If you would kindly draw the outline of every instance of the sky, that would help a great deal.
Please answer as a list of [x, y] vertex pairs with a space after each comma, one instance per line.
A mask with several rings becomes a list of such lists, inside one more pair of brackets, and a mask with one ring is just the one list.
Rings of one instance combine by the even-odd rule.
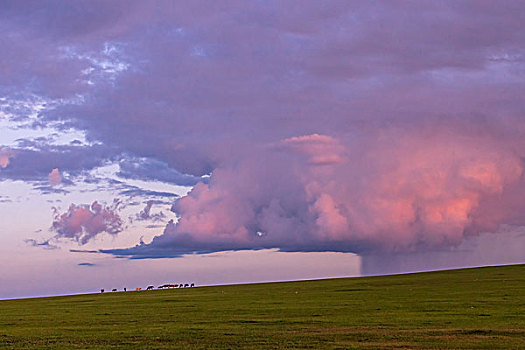
[[5, 1], [0, 3], [0, 287], [0, 298], [52, 295], [181, 282], [203, 285], [368, 275], [525, 262], [525, 53], [524, 2], [515, 1], [248, 1]]

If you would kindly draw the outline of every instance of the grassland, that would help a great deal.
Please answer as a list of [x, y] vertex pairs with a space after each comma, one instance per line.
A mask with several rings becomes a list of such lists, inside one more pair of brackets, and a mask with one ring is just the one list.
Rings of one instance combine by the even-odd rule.
[[404, 275], [248, 285], [223, 286], [137, 292], [93, 294], [59, 297], [0, 301], [0, 349], [211, 349], [215, 348], [272, 349], [310, 348], [315, 349], [445, 349], [525, 349], [525, 265], [513, 265]]

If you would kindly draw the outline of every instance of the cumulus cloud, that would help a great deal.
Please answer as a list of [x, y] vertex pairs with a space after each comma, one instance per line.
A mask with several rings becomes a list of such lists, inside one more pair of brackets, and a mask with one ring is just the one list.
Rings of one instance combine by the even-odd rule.
[[49, 174], [48, 176], [49, 182], [52, 185], [57, 185], [61, 183], [62, 181], [62, 177], [58, 169], [59, 168], [54, 168]]
[[101, 204], [96, 201], [91, 204], [83, 204], [79, 205], [71, 204], [67, 211], [62, 213], [56, 208], [54, 208], [54, 220], [51, 229], [56, 232], [56, 238], [65, 238], [74, 240], [83, 245], [101, 233], [107, 233], [112, 235], [116, 235], [124, 229], [124, 224], [118, 213], [120, 201], [116, 200], [109, 206]]
[[0, 147], [0, 168], [5, 168], [9, 165], [10, 161], [10, 159], [13, 155], [8, 149]]
[[[364, 253], [379, 251], [395, 253], [435, 249], [458, 245], [468, 236], [497, 229], [501, 223], [513, 221], [521, 225], [525, 224], [525, 218], [515, 216], [510, 208], [517, 206], [524, 211], [525, 203], [516, 201], [514, 193], [523, 190], [523, 160], [507, 142], [485, 135], [456, 134], [455, 128], [426, 130], [422, 128], [412, 131], [391, 129], [359, 141], [359, 148], [350, 140], [336, 142], [333, 138], [308, 135], [283, 140], [283, 143], [300, 142], [299, 155], [295, 147], [275, 149], [268, 153], [261, 163], [243, 159], [242, 166], [216, 169], [209, 184], [198, 183], [187, 196], [177, 200], [173, 209], [181, 218], [177, 224], [169, 223], [163, 234], [148, 245], [143, 244], [128, 251], [118, 251], [122, 255], [151, 254], [157, 246], [164, 255], [166, 246], [176, 252], [274, 248], [305, 251], [331, 250]], [[308, 157], [327, 154], [325, 142], [329, 140], [329, 149], [337, 145], [338, 152], [345, 154], [346, 159], [335, 162], [304, 162], [303, 155], [307, 152]], [[487, 215], [486, 211], [496, 205], [504, 208]], [[300, 144], [312, 139], [315, 146]], [[323, 142], [321, 151], [317, 143], [320, 138]], [[279, 169], [270, 173], [268, 169]]]

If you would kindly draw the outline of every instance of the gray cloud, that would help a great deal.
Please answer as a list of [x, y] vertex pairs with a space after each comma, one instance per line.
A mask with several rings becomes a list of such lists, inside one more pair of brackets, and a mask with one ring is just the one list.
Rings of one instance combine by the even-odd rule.
[[192, 186], [204, 180], [199, 177], [180, 173], [176, 170], [169, 167], [166, 163], [153, 159], [131, 159], [125, 158], [119, 162], [120, 170], [117, 175], [129, 179], [135, 179], [147, 181], [160, 181], [183, 186]]
[[75, 253], [100, 253], [96, 250], [91, 250], [75, 249], [71, 249], [68, 251]]
[[96, 266], [96, 264], [86, 262], [82, 262], [84, 263], [80, 263], [76, 265], [81, 266], [87, 266], [89, 267]]
[[[10, 166], [0, 171], [0, 179], [7, 179], [33, 181], [43, 180], [47, 182], [49, 174], [53, 169], [57, 168], [75, 175], [86, 170], [90, 170], [103, 164], [112, 155], [111, 150], [106, 147], [98, 146], [49, 146], [49, 145], [38, 150], [33, 150], [21, 148], [12, 150], [17, 153], [10, 161]], [[67, 179], [63, 181], [67, 184]]]
[[157, 213], [151, 213], [151, 210], [155, 201], [151, 200], [148, 200], [145, 205], [144, 209], [137, 214], [135, 215], [134, 220], [143, 221], [149, 220], [154, 222], [159, 221], [163, 221], [166, 217], [162, 211]]
[[52, 244], [50, 239], [39, 242], [37, 240], [31, 239], [25, 239], [24, 242], [29, 245], [35, 247], [39, 247], [49, 250], [59, 249], [60, 248], [56, 245]]

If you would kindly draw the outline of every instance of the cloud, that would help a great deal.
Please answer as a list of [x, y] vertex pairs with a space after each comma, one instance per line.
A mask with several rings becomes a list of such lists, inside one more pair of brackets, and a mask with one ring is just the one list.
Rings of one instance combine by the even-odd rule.
[[84, 263], [80, 263], [76, 265], [81, 266], [87, 266], [89, 267], [96, 266], [96, 264], [86, 262], [82, 262]]
[[341, 163], [344, 161], [344, 149], [338, 141], [332, 137], [326, 135], [312, 134], [313, 135], [308, 135], [292, 137], [282, 140], [277, 147], [285, 150], [289, 150], [305, 156], [308, 162], [315, 165], [325, 165]]
[[182, 186], [192, 186], [203, 180], [199, 177], [198, 177], [181, 173], [174, 169], [169, 167], [166, 163], [153, 159], [130, 159], [126, 158], [121, 160], [119, 164], [120, 169], [117, 175], [123, 178], [147, 181], [159, 181]]
[[4, 179], [8, 179], [30, 181], [49, 181], [50, 169], [59, 169], [62, 171], [66, 171], [73, 175], [78, 175], [84, 171], [88, 171], [100, 166], [110, 158], [116, 156], [115, 152], [108, 148], [100, 145], [90, 146], [67, 146], [62, 145], [58, 146], [47, 145], [37, 150], [20, 148], [17, 148], [10, 151], [12, 153], [16, 152], [16, 158], [11, 159], [8, 166], [0, 172], [0, 177]]
[[87, 250], [75, 249], [71, 249], [68, 251], [75, 253], [100, 253], [96, 250]]
[[0, 168], [5, 168], [9, 165], [10, 161], [10, 159], [13, 155], [9, 150], [4, 148], [0, 147]]
[[49, 174], [48, 176], [49, 182], [52, 185], [57, 185], [61, 183], [62, 181], [62, 177], [58, 169], [59, 168], [54, 168]]
[[54, 220], [51, 229], [56, 232], [56, 238], [65, 238], [74, 240], [83, 245], [98, 235], [105, 232], [115, 236], [124, 229], [123, 221], [118, 214], [119, 201], [115, 200], [111, 206], [102, 205], [95, 201], [90, 205], [86, 204], [78, 205], [72, 204], [66, 212], [60, 213], [55, 207]]
[[156, 203], [152, 200], [146, 201], [146, 205], [142, 211], [135, 215], [134, 219], [140, 221], [150, 220], [155, 222], [164, 220], [166, 216], [164, 214], [161, 210], [161, 212], [152, 214], [151, 209], [154, 203]]
[[151, 196], [158, 197], [179, 197], [179, 195], [174, 193], [168, 192], [163, 192], [150, 190], [146, 190], [139, 188], [135, 186], [125, 185], [123, 185], [124, 189], [118, 193], [122, 194], [120, 195], [136, 196], [151, 197]]
[[24, 242], [31, 246], [35, 247], [39, 247], [49, 250], [59, 249], [59, 247], [55, 245], [50, 242], [50, 239], [39, 242], [33, 239], [25, 239]]
[[[497, 229], [501, 223], [513, 221], [525, 226], [525, 218], [513, 215], [510, 209], [516, 206], [525, 210], [525, 203], [516, 201], [514, 193], [523, 189], [523, 161], [506, 142], [487, 135], [458, 135], [454, 128], [432, 129], [419, 128], [413, 131], [390, 129], [359, 141], [360, 148], [353, 148], [353, 140], [338, 140], [307, 135], [284, 140], [283, 143], [300, 142], [300, 153], [295, 147], [272, 149], [256, 160], [243, 159], [240, 165], [215, 170], [209, 184], [198, 183], [187, 196], [177, 200], [173, 209], [181, 217], [178, 223], [169, 222], [162, 234], [150, 243], [123, 250], [105, 251], [124, 256], [155, 256], [155, 251], [165, 257], [170, 250], [175, 256], [189, 252], [205, 252], [225, 250], [278, 248], [285, 251], [348, 251], [360, 253], [383, 252], [389, 253], [431, 250], [458, 245], [468, 236]], [[337, 149], [346, 156], [337, 162], [325, 162], [321, 168], [318, 162], [304, 161], [304, 156], [323, 154], [326, 140], [330, 146], [337, 145]], [[485, 213], [496, 204], [505, 209]], [[309, 142], [314, 139], [314, 150]], [[319, 151], [318, 140], [323, 144]], [[301, 142], [308, 142], [306, 148]]]
[[[134, 3], [126, 13], [115, 12], [121, 4], [85, 3], [88, 15], [81, 21], [71, 6], [55, 5], [37, 12], [16, 4], [5, 8], [8, 20], [0, 24], [5, 34], [0, 62], [6, 74], [0, 75], [0, 91], [9, 96], [19, 91], [65, 100], [81, 94], [75, 103], [59, 103], [38, 113], [41, 124], [52, 122], [86, 132], [87, 138], [100, 143], [86, 152], [40, 150], [38, 154], [24, 151], [0, 175], [26, 179], [45, 176], [54, 167], [67, 171], [87, 169], [121, 153], [130, 156], [120, 162], [122, 177], [195, 186], [192, 191], [173, 205], [180, 221], [169, 223], [162, 234], [146, 245], [106, 252], [130, 257], [167, 256], [220, 250], [277, 248], [286, 251], [337, 251], [399, 253], [449, 248], [483, 232], [494, 232], [494, 241], [506, 233], [497, 231], [502, 224], [525, 225], [523, 168], [524, 150], [525, 33], [522, 22], [523, 3], [501, 4], [480, 1], [408, 3], [334, 2], [303, 1], [300, 6], [290, 3], [232, 1], [229, 5], [196, 1], [176, 5], [161, 1], [153, 5], [143, 2]], [[101, 79], [106, 73], [102, 60], [110, 61], [111, 79]], [[117, 69], [123, 61], [127, 69]], [[208, 181], [199, 180], [210, 173]]]

